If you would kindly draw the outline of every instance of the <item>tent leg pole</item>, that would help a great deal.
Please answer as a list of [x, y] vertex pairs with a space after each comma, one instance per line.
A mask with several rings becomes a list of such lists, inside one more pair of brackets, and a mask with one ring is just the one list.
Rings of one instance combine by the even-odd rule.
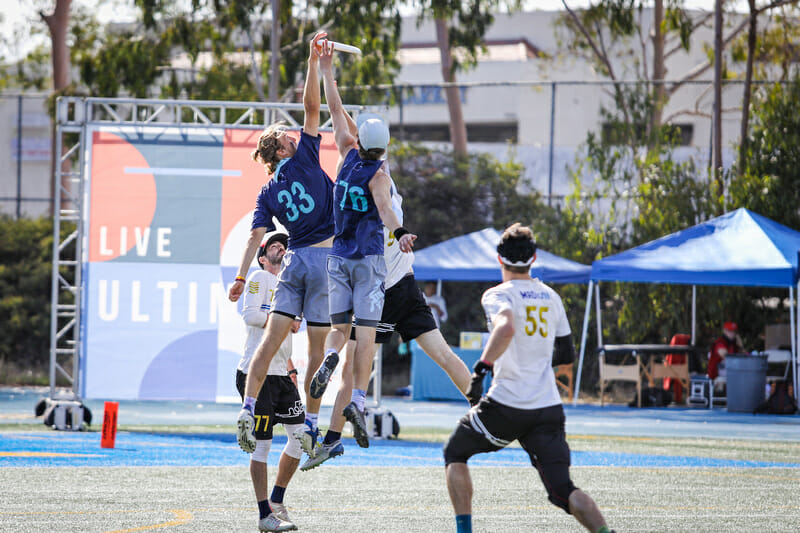
[[691, 327], [691, 340], [690, 344], [693, 346], [695, 345], [696, 333], [696, 285], [692, 285], [692, 297], [691, 320], [692, 320]]
[[599, 282], [595, 286], [595, 304], [596, 310], [597, 332], [598, 346], [604, 346], [602, 331], [601, 304], [600, 301]]
[[573, 407], [577, 404], [581, 381], [582, 369], [584, 358], [589, 319], [590, 315], [593, 285], [593, 283], [590, 279], [588, 287], [586, 303], [581, 338], [579, 360], [576, 379], [576, 383], [573, 395]]
[[795, 314], [795, 304], [793, 287], [789, 288], [790, 298], [790, 332], [791, 340], [792, 362], [792, 366], [794, 389], [794, 398], [798, 399], [798, 379], [800, 379], [800, 373], [798, 373], [798, 349], [800, 349], [798, 338], [798, 333], [800, 333], [800, 282], [798, 282], [798, 300], [797, 302], [798, 308]]

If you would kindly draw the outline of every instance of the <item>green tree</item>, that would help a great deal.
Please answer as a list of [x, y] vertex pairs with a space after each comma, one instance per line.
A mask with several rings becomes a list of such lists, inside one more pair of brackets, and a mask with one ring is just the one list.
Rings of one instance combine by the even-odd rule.
[[800, 232], [800, 153], [800, 79], [796, 74], [788, 83], [763, 86], [755, 92], [753, 104], [753, 123], [746, 143], [748, 148], [743, 161], [740, 176], [732, 180], [730, 187], [731, 200], [736, 207], [743, 206]]
[[[442, 75], [442, 80], [446, 83], [455, 83], [457, 73], [475, 65], [478, 53], [486, 48], [483, 42], [486, 31], [494, 20], [493, 13], [500, 8], [518, 9], [522, 3], [518, 0], [413, 0], [419, 12], [418, 21], [433, 20], [436, 32], [437, 45], [439, 49]], [[454, 85], [445, 88], [445, 95], [450, 116], [450, 137], [454, 152], [464, 158], [467, 153], [467, 134], [458, 87]], [[463, 54], [457, 56], [453, 50], [457, 50]]]
[[[4, 215], [0, 219], [0, 332], [4, 341], [0, 344], [0, 379], [16, 381], [23, 377], [18, 374], [20, 369], [28, 369], [41, 376], [47, 368], [49, 360], [50, 326], [50, 293], [52, 266], [53, 224], [48, 218], [14, 220]], [[64, 237], [68, 232], [69, 228], [64, 228]]]
[[[652, 3], [638, 0], [596, 0], [585, 9], [572, 9], [566, 0], [561, 0], [567, 12], [560, 22], [560, 39], [565, 52], [587, 59], [597, 71], [614, 83], [612, 92], [616, 105], [624, 119], [636, 127], [629, 130], [630, 137], [621, 139], [631, 147], [648, 146], [660, 140], [659, 129], [689, 110], [681, 110], [667, 117], [663, 117], [663, 109], [669, 101], [688, 81], [695, 80], [714, 66], [714, 51], [708, 49], [708, 59], [684, 72], [669, 73], [668, 62], [689, 51], [693, 33], [713, 18], [713, 13], [685, 10], [683, 0], [656, 0]], [[646, 82], [648, 89], [645, 98], [648, 103], [648, 113], [641, 118], [631, 106], [642, 101], [640, 97], [631, 102], [621, 81], [632, 78]], [[746, 18], [729, 27], [722, 40], [724, 47], [732, 42], [748, 24]], [[668, 84], [662, 83], [668, 79], [674, 82]]]
[[[107, 97], [126, 96], [252, 101], [264, 99], [263, 80], [273, 81], [269, 66], [272, 25], [266, 15], [271, 3], [267, 0], [200, 0], [189, 2], [178, 0], [130, 0], [140, 10], [140, 21], [129, 25], [99, 25], [92, 13], [72, 4], [68, 14], [69, 59], [77, 68], [80, 77], [61, 92]], [[400, 17], [395, 2], [382, 0], [365, 5], [351, 0], [314, 1], [302, 9], [291, 2], [279, 2], [280, 68], [277, 73], [280, 101], [296, 101], [305, 71], [309, 40], [318, 28], [336, 28], [331, 38], [360, 45], [364, 52], [361, 56], [340, 54], [343, 65], [340, 81], [345, 98], [367, 104], [387, 101], [385, 91], [368, 88], [391, 82], [399, 68], [395, 55], [399, 44]], [[34, 50], [24, 61], [18, 85], [43, 87], [53, 47]], [[70, 3], [59, 0], [60, 12]], [[174, 65], [176, 58], [184, 60], [181, 66]]]
[[[419, 236], [415, 248], [420, 249], [447, 239], [489, 227], [502, 229], [514, 222], [520, 222], [533, 228], [543, 247], [550, 248], [542, 239], [543, 235], [550, 236], [548, 223], [555, 217], [555, 212], [544, 203], [538, 193], [520, 194], [519, 187], [524, 171], [523, 167], [512, 160], [504, 163], [487, 154], [469, 154], [466, 159], [452, 152], [436, 151], [416, 145], [401, 145], [392, 147], [391, 162], [391, 173], [403, 198], [404, 223]], [[451, 343], [458, 343], [458, 333], [462, 330], [485, 331], [485, 319], [479, 304], [482, 292], [495, 283], [449, 282], [444, 285], [450, 319], [443, 326], [442, 331]]]

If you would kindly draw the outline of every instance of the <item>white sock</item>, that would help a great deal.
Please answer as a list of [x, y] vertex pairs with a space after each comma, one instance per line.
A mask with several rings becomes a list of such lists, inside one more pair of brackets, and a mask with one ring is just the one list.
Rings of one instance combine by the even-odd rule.
[[318, 413], [312, 413], [306, 412], [305, 416], [305, 420], [310, 423], [312, 429], [316, 429], [318, 426]]
[[364, 411], [365, 407], [366, 391], [359, 389], [353, 389], [351, 396], [351, 401], [355, 404], [359, 411]]

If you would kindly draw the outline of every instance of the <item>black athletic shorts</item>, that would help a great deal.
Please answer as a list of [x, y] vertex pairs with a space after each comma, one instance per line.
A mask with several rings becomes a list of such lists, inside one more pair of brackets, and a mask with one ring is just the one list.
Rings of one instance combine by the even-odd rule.
[[[305, 417], [304, 408], [296, 386], [289, 376], [268, 375], [258, 395], [254, 410], [256, 421], [255, 435], [257, 440], [268, 440], [272, 439], [274, 424], [303, 424]], [[237, 369], [236, 378], [236, 387], [243, 400], [246, 378], [246, 374]]]
[[533, 410], [518, 409], [504, 405], [485, 397], [461, 419], [444, 447], [445, 463], [466, 463], [469, 458], [478, 453], [496, 452], [517, 439], [529, 456], [532, 465], [537, 469], [551, 502], [569, 513], [568, 502], [569, 494], [576, 489], [569, 477], [570, 452], [565, 433], [565, 415], [561, 404]]
[[[427, 332], [437, 328], [433, 315], [413, 275], [409, 273], [394, 285], [385, 291], [384, 304], [381, 318], [377, 326], [376, 335], [376, 344], [388, 343], [394, 330], [400, 334], [404, 342], [412, 340]], [[355, 340], [355, 328], [351, 328], [351, 340]]]

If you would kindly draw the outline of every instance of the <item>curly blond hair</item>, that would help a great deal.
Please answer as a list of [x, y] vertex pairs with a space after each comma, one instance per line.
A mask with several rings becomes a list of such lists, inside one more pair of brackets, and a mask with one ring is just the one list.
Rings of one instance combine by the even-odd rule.
[[256, 148], [251, 154], [252, 159], [267, 166], [270, 173], [274, 173], [280, 160], [276, 153], [282, 146], [279, 139], [287, 134], [285, 123], [276, 123], [268, 127], [259, 137]]

